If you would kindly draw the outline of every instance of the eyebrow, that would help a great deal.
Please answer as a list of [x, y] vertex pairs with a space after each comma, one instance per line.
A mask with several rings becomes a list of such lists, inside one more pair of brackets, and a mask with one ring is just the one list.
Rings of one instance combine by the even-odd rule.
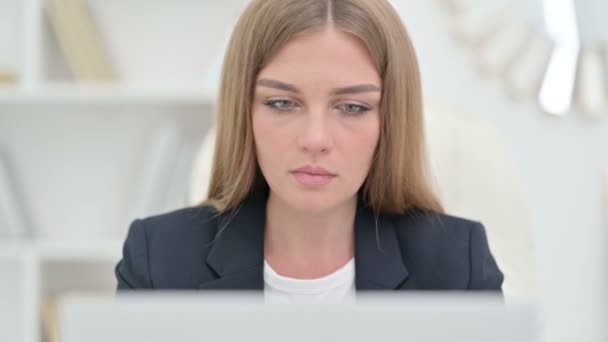
[[[356, 85], [344, 87], [334, 88], [331, 92], [332, 95], [339, 95], [359, 93], [370, 92], [378, 92], [381, 90], [378, 86], [371, 84], [359, 84], [361, 85]], [[294, 85], [271, 79], [261, 79], [256, 82], [257, 85], [282, 90], [299, 94], [302, 92]]]

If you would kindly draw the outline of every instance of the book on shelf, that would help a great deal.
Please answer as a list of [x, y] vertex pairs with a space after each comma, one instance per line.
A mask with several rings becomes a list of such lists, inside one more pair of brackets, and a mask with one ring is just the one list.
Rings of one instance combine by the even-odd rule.
[[56, 296], [51, 296], [43, 298], [41, 308], [41, 317], [43, 329], [44, 340], [51, 342], [61, 342], [60, 327], [60, 322], [58, 310], [58, 305]]
[[27, 232], [22, 198], [19, 194], [16, 184], [16, 173], [12, 168], [13, 165], [9, 163], [8, 154], [0, 148], [0, 238], [16, 238], [25, 236]]
[[74, 76], [77, 81], [112, 81], [117, 79], [117, 74], [111, 61], [109, 53], [98, 28], [96, 27], [92, 11], [85, 0], [47, 0], [45, 10], [60, 47]]
[[0, 70], [0, 85], [5, 84], [12, 84], [16, 83], [17, 77], [16, 73], [10, 71]]

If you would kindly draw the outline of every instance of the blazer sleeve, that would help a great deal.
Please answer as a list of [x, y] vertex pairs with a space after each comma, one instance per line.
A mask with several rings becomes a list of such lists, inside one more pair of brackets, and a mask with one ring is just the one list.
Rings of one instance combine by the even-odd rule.
[[117, 290], [130, 289], [141, 289], [152, 288], [149, 271], [149, 263], [147, 238], [144, 221], [140, 219], [136, 219], [130, 225], [126, 240], [123, 246], [123, 257], [118, 263], [115, 268], [115, 275], [118, 283]]
[[503, 275], [497, 265], [493, 256], [490, 251], [484, 226], [477, 221], [471, 228], [469, 245], [470, 249], [470, 270], [469, 289], [474, 290], [492, 290], [501, 291], [501, 287], [503, 282]]

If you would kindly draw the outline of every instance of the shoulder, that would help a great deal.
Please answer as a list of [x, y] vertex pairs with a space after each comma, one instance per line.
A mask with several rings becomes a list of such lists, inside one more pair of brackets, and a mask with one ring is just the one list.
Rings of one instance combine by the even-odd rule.
[[[116, 267], [115, 272], [117, 277], [119, 288], [190, 288], [197, 285], [206, 275], [205, 258], [217, 231], [218, 215], [214, 208], [206, 205], [184, 208], [131, 221], [123, 248], [123, 257]], [[183, 268], [192, 272], [182, 272]]]
[[405, 214], [392, 216], [403, 255], [409, 257], [411, 263], [426, 263], [429, 267], [428, 263], [438, 263], [433, 266], [448, 265], [453, 268], [464, 267], [468, 262], [470, 235], [472, 231], [482, 229], [479, 222], [455, 216], [439, 213], [417, 210], [413, 210]]
[[459, 242], [467, 241], [472, 233], [478, 233], [485, 230], [483, 225], [477, 221], [447, 214], [420, 210], [412, 210], [404, 214], [393, 215], [392, 218], [399, 236], [404, 242], [413, 241], [432, 241], [435, 243], [449, 243], [457, 247]]
[[148, 257], [151, 265], [161, 265], [168, 262], [175, 263], [186, 262], [190, 260], [204, 260], [206, 253], [216, 236], [219, 216], [215, 209], [206, 205], [184, 208], [136, 220], [138, 224], [132, 224], [130, 230], [140, 230], [140, 234], [148, 248]]
[[151, 216], [145, 218], [137, 219], [145, 233], [149, 242], [156, 240], [171, 241], [175, 239], [189, 240], [197, 237], [199, 242], [210, 241], [214, 238], [216, 232], [217, 222], [219, 215], [213, 207], [206, 205], [183, 208], [164, 213]]
[[434, 283], [443, 284], [452, 282], [454, 287], [462, 287], [470, 289], [500, 289], [503, 277], [496, 264], [488, 245], [485, 228], [481, 222], [461, 217], [440, 213], [417, 210], [413, 210], [405, 214], [393, 215], [393, 220], [404, 260], [410, 270], [417, 273], [421, 280], [430, 282], [430, 288]]

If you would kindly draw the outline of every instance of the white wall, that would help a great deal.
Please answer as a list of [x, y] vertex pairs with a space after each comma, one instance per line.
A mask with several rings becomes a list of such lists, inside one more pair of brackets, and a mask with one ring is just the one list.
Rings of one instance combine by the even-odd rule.
[[608, 319], [605, 313], [608, 266], [606, 248], [608, 226], [604, 204], [602, 175], [608, 164], [608, 113], [604, 113], [605, 119], [598, 121], [587, 120], [580, 114], [570, 115], [560, 120], [539, 111], [534, 103], [515, 103], [509, 99], [498, 82], [482, 78], [476, 71], [472, 55], [450, 37], [447, 21], [447, 14], [440, 1], [392, 0], [402, 15], [416, 46], [421, 66], [424, 90], [427, 100], [444, 102], [483, 114], [498, 127], [512, 147], [528, 190], [532, 220], [541, 268], [544, 297], [544, 307], [550, 340], [581, 341], [583, 337], [593, 338], [599, 334]]

